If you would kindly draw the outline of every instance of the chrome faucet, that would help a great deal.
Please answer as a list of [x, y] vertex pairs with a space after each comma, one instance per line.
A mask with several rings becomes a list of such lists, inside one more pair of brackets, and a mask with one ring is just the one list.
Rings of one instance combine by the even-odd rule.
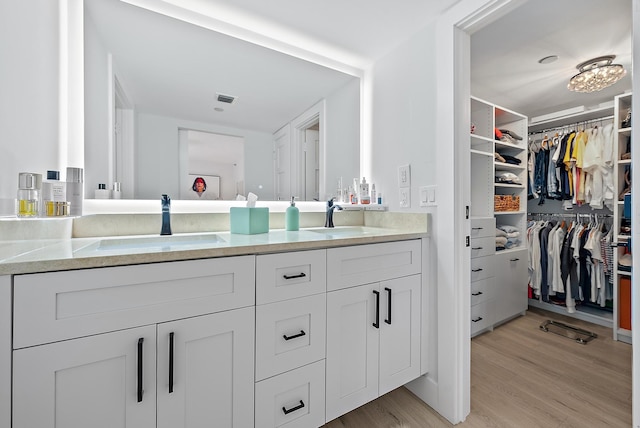
[[340, 210], [344, 209], [339, 205], [335, 204], [334, 203], [335, 198], [332, 198], [327, 201], [326, 212], [326, 219], [324, 227], [333, 228], [334, 226], [333, 219], [333, 215], [335, 209]]
[[161, 235], [172, 235], [170, 223], [170, 200], [169, 195], [163, 194], [161, 199], [162, 209], [162, 222]]

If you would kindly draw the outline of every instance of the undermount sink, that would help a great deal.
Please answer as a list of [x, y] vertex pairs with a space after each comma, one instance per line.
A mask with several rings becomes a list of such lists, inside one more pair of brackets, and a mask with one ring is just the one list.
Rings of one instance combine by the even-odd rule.
[[177, 235], [149, 236], [122, 237], [116, 238], [106, 238], [102, 239], [97, 243], [83, 249], [84, 251], [91, 250], [100, 251], [150, 249], [173, 250], [188, 247], [195, 247], [200, 248], [208, 246], [214, 246], [225, 241], [216, 234], [181, 234]]

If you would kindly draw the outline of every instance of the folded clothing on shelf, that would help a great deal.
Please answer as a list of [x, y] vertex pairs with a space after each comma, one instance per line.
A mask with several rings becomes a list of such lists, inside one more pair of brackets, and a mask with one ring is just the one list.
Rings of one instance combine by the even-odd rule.
[[496, 183], [511, 184], [521, 184], [521, 182], [519, 178], [516, 174], [509, 172], [504, 172], [494, 178]]
[[510, 130], [506, 129], [499, 129], [499, 130], [503, 135], [507, 135], [511, 137], [516, 140], [522, 140], [522, 137], [521, 137], [514, 132]]

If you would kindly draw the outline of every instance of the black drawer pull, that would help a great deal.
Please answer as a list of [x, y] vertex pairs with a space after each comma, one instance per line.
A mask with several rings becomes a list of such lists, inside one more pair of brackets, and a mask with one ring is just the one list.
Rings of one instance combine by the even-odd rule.
[[472, 230], [481, 230], [484, 228], [482, 227], [472, 227]]
[[305, 407], [304, 403], [301, 399], [300, 402], [300, 404], [290, 409], [286, 409], [283, 405], [282, 410], [284, 413], [286, 415], [295, 411], [301, 409]]
[[379, 316], [380, 304], [380, 300], [379, 291], [375, 290], [373, 290], [373, 292], [376, 296], [376, 310], [375, 321], [373, 324], [374, 327], [379, 329]]
[[386, 292], [387, 290], [388, 296], [388, 317], [389, 318], [385, 319], [385, 323], [391, 325], [391, 320], [392, 300], [392, 291], [390, 288], [386, 287], [385, 288]]
[[482, 268], [478, 268], [476, 269], [472, 269], [472, 272], [479, 272], [484, 270]]
[[474, 319], [472, 319], [472, 322], [475, 322], [473, 323], [481, 321], [483, 319], [482, 317], [478, 317]]
[[483, 292], [479, 291], [471, 294], [473, 295], [471, 296], [478, 296], [483, 294]]
[[481, 250], [484, 248], [482, 247], [472, 247], [472, 250]]
[[289, 279], [301, 278], [306, 277], [306, 274], [304, 273], [300, 273], [300, 274], [288, 276], [289, 275], [283, 275], [283, 278], [288, 280]]
[[289, 340], [304, 336], [307, 334], [302, 330], [299, 331], [301, 332], [292, 336], [283, 335], [283, 338], [288, 341]]
[[169, 374], [168, 372], [169, 378], [169, 393], [173, 393], [174, 385], [174, 332], [169, 333]]
[[513, 258], [515, 259], [510, 259], [511, 262], [514, 262], [519, 261], [519, 258]]
[[137, 402], [142, 402], [143, 400], [144, 389], [143, 388], [143, 346], [144, 338], [139, 338], [137, 348]]

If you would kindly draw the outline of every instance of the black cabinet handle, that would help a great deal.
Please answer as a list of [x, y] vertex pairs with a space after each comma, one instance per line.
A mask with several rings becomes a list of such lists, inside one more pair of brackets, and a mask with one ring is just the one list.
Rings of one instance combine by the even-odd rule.
[[301, 409], [305, 407], [304, 403], [301, 399], [300, 402], [299, 400], [300, 404], [290, 409], [286, 409], [283, 405], [282, 410], [285, 415], [286, 415], [297, 410]]
[[379, 291], [375, 290], [373, 290], [373, 292], [376, 296], [376, 312], [375, 321], [373, 324], [374, 327], [379, 329], [379, 318], [380, 300]]
[[481, 230], [484, 228], [482, 227], [472, 227], [472, 230]]
[[299, 331], [301, 332], [292, 336], [283, 335], [283, 338], [288, 341], [289, 340], [304, 336], [307, 334], [302, 330]]
[[144, 393], [143, 386], [143, 346], [144, 338], [139, 338], [137, 348], [137, 402], [142, 402]]
[[474, 319], [472, 319], [472, 322], [475, 322], [473, 323], [481, 321], [483, 319], [482, 317], [478, 317]]
[[483, 292], [479, 291], [471, 294], [473, 295], [471, 296], [478, 296], [483, 294]]
[[385, 323], [389, 324], [390, 326], [391, 322], [391, 318], [392, 298], [392, 290], [389, 288], [385, 287], [385, 291], [387, 291], [388, 295], [388, 317], [389, 318], [385, 319]]
[[306, 274], [304, 273], [300, 273], [300, 274], [288, 276], [289, 275], [283, 275], [283, 278], [288, 280], [289, 279], [301, 278], [306, 277]]
[[481, 250], [484, 248], [482, 247], [472, 247], [472, 250]]
[[173, 393], [174, 385], [174, 332], [169, 333], [169, 393]]
[[484, 270], [481, 268], [477, 268], [479, 269], [472, 269], [472, 272], [479, 272]]
[[519, 258], [513, 258], [515, 259], [510, 259], [511, 262], [519, 261]]

